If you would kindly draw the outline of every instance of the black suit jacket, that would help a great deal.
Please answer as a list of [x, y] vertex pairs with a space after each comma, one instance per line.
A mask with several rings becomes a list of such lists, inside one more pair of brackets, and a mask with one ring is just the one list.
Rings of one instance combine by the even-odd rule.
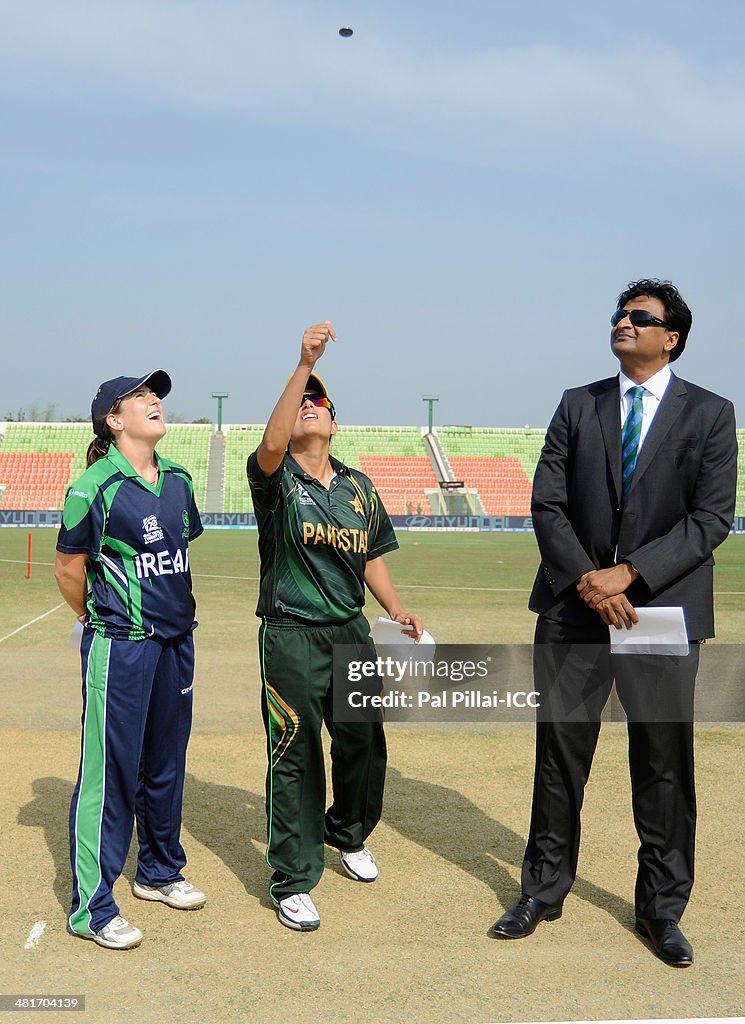
[[690, 640], [714, 636], [713, 595], [713, 550], [729, 535], [735, 508], [737, 446], [733, 403], [673, 375], [643, 444], [625, 507], [621, 508], [621, 442], [619, 376], [566, 391], [550, 425], [534, 479], [532, 505], [533, 523], [542, 559], [529, 602], [530, 609], [558, 621], [587, 626], [596, 634], [600, 617], [583, 602], [575, 589], [581, 574], [629, 560], [642, 574], [626, 593], [632, 605], [683, 606]]

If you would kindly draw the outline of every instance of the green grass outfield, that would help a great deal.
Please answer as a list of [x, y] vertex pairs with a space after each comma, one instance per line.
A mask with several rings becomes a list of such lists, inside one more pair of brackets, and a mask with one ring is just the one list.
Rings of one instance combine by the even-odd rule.
[[[132, 898], [133, 853], [115, 890], [123, 914], [146, 932], [140, 949], [121, 955], [68, 936], [64, 930], [70, 887], [67, 817], [80, 746], [80, 661], [69, 641], [74, 616], [60, 601], [52, 573], [56, 530], [34, 529], [32, 579], [25, 579], [27, 530], [0, 529], [0, 819], [2, 852], [0, 993], [85, 994], [87, 1021], [131, 1020], [141, 1024], [275, 1024], [284, 1020], [324, 1024], [436, 1024], [735, 1016], [745, 1004], [745, 905], [740, 884], [745, 791], [741, 781], [745, 742], [743, 725], [703, 725], [696, 731], [699, 816], [697, 882], [683, 926], [696, 951], [696, 964], [688, 971], [674, 971], [659, 962], [634, 932], [633, 892], [637, 845], [631, 812], [624, 726], [605, 724], [586, 794], [578, 878], [560, 921], [544, 925], [525, 943], [494, 942], [487, 929], [519, 893], [520, 866], [530, 812], [534, 743], [531, 725], [418, 728], [401, 722], [389, 730], [389, 767], [383, 818], [370, 840], [382, 870], [375, 886], [357, 885], [343, 875], [333, 850], [314, 896], [322, 918], [320, 931], [304, 936], [280, 927], [266, 893], [264, 785], [265, 746], [259, 711], [256, 604], [258, 565], [255, 531], [209, 531], [191, 547], [198, 615], [194, 726], [189, 751], [182, 834], [191, 879], [210, 894], [204, 911], [186, 915]], [[401, 533], [401, 550], [386, 557], [403, 599], [442, 643], [529, 643], [535, 618], [525, 607], [537, 562], [535, 540], [530, 534]], [[716, 581], [719, 641], [740, 642], [745, 592], [745, 537], [731, 537], [719, 551]]]
[[[513, 533], [401, 533], [399, 550], [385, 556], [405, 607], [419, 613], [439, 643], [507, 644], [531, 643], [535, 617], [526, 607], [538, 558], [534, 535]], [[256, 531], [207, 530], [190, 548], [199, 627], [197, 631], [197, 682], [194, 730], [218, 731], [257, 726], [259, 684], [256, 605], [259, 574]], [[28, 707], [16, 687], [20, 677], [24, 687], [41, 688], [45, 698], [33, 708], [39, 726], [46, 728], [75, 728], [79, 713], [77, 702], [62, 698], [64, 690], [47, 690], [46, 681], [61, 674], [70, 679], [78, 670], [77, 655], [68, 645], [74, 619], [59, 597], [53, 577], [54, 547], [57, 535], [54, 529], [32, 530], [32, 579], [26, 579], [27, 530], [0, 528], [0, 689], [13, 676], [17, 684], [4, 697], [4, 724], [21, 728]], [[716, 594], [718, 642], [741, 643], [745, 600], [745, 536], [731, 536], [717, 552]], [[365, 609], [371, 621], [381, 611], [372, 597]]]
[[[512, 643], [531, 642], [534, 617], [527, 609], [527, 599], [539, 559], [533, 534], [519, 533], [399, 533], [400, 549], [385, 557], [405, 605], [423, 616], [428, 629], [443, 643]], [[257, 532], [209, 530], [191, 546], [191, 562], [200, 623], [199, 642], [224, 651], [233, 644], [244, 645], [256, 622], [254, 615], [258, 582]], [[52, 575], [56, 529], [32, 529], [33, 560], [31, 581], [25, 579], [28, 530], [0, 528], [0, 600], [3, 637], [60, 603]], [[741, 642], [745, 587], [745, 536], [730, 536], [718, 551], [715, 582], [718, 641]], [[45, 645], [57, 636], [56, 617], [64, 619], [68, 613], [62, 610], [13, 638], [13, 647]], [[366, 610], [372, 618], [379, 610], [371, 597]]]

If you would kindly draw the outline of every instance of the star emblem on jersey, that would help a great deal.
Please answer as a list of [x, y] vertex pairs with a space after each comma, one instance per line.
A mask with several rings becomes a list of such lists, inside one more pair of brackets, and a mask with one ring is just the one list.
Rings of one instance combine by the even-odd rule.
[[151, 515], [143, 519], [143, 540], [145, 544], [152, 544], [157, 542], [163, 540], [164, 535], [162, 530], [155, 515]]
[[348, 504], [350, 504], [355, 512], [357, 514], [364, 519], [364, 508], [360, 499], [359, 495], [355, 495], [354, 499], [348, 501]]

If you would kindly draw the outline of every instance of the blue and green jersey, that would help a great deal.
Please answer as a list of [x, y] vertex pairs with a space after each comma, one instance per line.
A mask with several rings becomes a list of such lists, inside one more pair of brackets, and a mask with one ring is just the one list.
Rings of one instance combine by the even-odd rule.
[[262, 472], [255, 452], [248, 458], [247, 471], [259, 530], [260, 588], [257, 615], [273, 618], [289, 617], [320, 624], [344, 622], [360, 612], [365, 600], [364, 572], [368, 561], [398, 547], [393, 527], [374, 486], [367, 476], [331, 458], [331, 463], [336, 473], [328, 489], [304, 471], [290, 454], [286, 454], [276, 472], [270, 478]]
[[94, 463], [67, 491], [57, 549], [62, 552], [87, 555], [88, 598], [87, 605], [89, 624], [104, 637], [139, 640], [149, 636], [165, 639], [186, 635], [195, 625], [188, 544], [204, 531], [195, 502], [191, 477], [184, 468], [155, 454], [160, 471], [157, 483], [152, 486], [140, 477], [113, 444], [107, 456]]

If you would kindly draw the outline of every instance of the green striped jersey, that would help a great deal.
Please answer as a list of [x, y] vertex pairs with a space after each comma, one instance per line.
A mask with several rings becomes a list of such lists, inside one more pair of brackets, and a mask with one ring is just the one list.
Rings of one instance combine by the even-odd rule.
[[399, 547], [391, 522], [370, 479], [359, 471], [350, 469], [332, 457], [330, 461], [336, 473], [328, 489], [304, 471], [290, 454], [286, 454], [278, 470], [270, 477], [262, 473], [255, 451], [248, 459], [247, 470], [259, 530], [260, 588], [257, 615], [272, 617], [288, 616], [320, 624], [342, 622], [357, 614], [364, 605], [365, 594], [364, 575], [367, 561]]
[[156, 486], [140, 478], [123, 455], [112, 445], [107, 456], [94, 463], [67, 491], [57, 549], [62, 552], [87, 555], [88, 598], [87, 605], [89, 622], [102, 636], [136, 640], [149, 636], [165, 639], [185, 635], [195, 627], [195, 602], [192, 594], [188, 543], [204, 532], [195, 502], [191, 477], [184, 468], [155, 454], [160, 472]]

